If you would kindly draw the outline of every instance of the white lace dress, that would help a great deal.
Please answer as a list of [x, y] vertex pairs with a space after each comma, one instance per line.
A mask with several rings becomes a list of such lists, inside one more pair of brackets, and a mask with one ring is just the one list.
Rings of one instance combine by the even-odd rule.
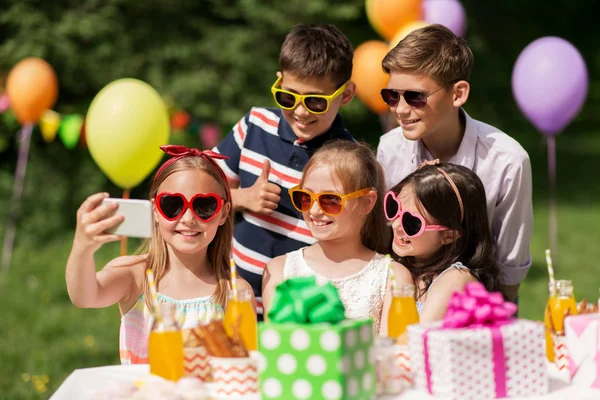
[[379, 332], [383, 307], [384, 298], [387, 286], [388, 272], [387, 262], [384, 255], [376, 253], [372, 260], [360, 271], [343, 278], [329, 279], [316, 274], [307, 263], [303, 255], [304, 248], [286, 254], [284, 268], [284, 279], [305, 276], [315, 276], [317, 283], [322, 284], [329, 282], [338, 289], [340, 298], [345, 308], [345, 314], [347, 319], [357, 319], [372, 318], [374, 322], [376, 331]]

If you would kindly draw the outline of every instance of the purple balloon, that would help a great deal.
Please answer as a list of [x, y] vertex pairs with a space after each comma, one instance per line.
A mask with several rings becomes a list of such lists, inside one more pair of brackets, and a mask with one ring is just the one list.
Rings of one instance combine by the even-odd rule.
[[545, 135], [555, 135], [562, 131], [579, 113], [587, 97], [588, 85], [588, 72], [583, 58], [579, 52], [570, 42], [558, 37], [543, 37], [532, 42], [521, 52], [514, 66], [512, 77], [512, 89], [517, 103], [523, 113], [536, 128]]
[[426, 0], [423, 4], [424, 17], [423, 20], [431, 24], [440, 24], [445, 26], [453, 32], [457, 36], [463, 37], [466, 27], [466, 16], [464, 8], [458, 0]]

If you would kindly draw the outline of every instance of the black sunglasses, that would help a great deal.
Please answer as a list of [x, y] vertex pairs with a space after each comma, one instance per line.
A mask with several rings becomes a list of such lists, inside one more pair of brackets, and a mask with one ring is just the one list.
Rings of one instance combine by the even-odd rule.
[[388, 106], [393, 107], [398, 105], [401, 97], [403, 96], [406, 102], [410, 107], [419, 109], [420, 108], [424, 108], [427, 104], [427, 99], [431, 96], [449, 85], [457, 82], [459, 80], [453, 80], [442, 86], [428, 95], [419, 91], [411, 90], [401, 91], [401, 90], [385, 88], [380, 91], [383, 100]]

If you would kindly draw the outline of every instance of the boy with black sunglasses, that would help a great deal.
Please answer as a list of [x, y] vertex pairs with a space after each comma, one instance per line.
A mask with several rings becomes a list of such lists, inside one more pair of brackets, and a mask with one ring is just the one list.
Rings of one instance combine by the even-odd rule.
[[306, 246], [315, 242], [300, 212], [293, 207], [287, 190], [299, 184], [304, 167], [314, 152], [326, 142], [333, 139], [354, 140], [345, 128], [338, 110], [349, 103], [355, 95], [355, 84], [349, 81], [352, 73], [353, 48], [345, 35], [333, 25], [297, 25], [286, 37], [280, 51], [280, 70], [271, 89], [277, 108], [254, 108], [236, 124], [228, 135], [214, 150], [230, 157], [227, 161], [218, 160], [231, 183], [233, 208], [236, 214], [232, 255], [240, 273], [253, 287], [260, 320], [262, 316], [261, 284], [264, 266], [273, 258]]
[[381, 91], [382, 98], [387, 103], [399, 126], [381, 137], [377, 157], [384, 168], [388, 187], [392, 187], [412, 172], [424, 161], [437, 159], [441, 161], [465, 166], [475, 172], [483, 182], [486, 191], [488, 216], [494, 243], [495, 257], [500, 267], [504, 294], [514, 302], [520, 284], [525, 277], [531, 264], [530, 245], [533, 227], [531, 167], [528, 155], [518, 142], [496, 128], [472, 118], [462, 108], [468, 98], [470, 90], [469, 78], [473, 63], [473, 53], [464, 40], [456, 36], [444, 26], [435, 24], [413, 31], [385, 56], [382, 62], [383, 70], [391, 76], [387, 87]]

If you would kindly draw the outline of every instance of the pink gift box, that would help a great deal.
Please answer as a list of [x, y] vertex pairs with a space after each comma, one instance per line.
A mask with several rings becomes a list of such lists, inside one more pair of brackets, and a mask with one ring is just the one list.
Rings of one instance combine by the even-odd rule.
[[570, 377], [573, 384], [593, 388], [600, 389], [600, 314], [586, 314], [584, 315], [567, 317], [565, 320], [565, 332], [567, 344], [568, 357]]
[[445, 399], [476, 400], [492, 399], [500, 397], [509, 397], [542, 395], [548, 393], [548, 383], [543, 324], [530, 321], [516, 319], [494, 327], [443, 328], [441, 322], [408, 326], [411, 367], [415, 387]]

